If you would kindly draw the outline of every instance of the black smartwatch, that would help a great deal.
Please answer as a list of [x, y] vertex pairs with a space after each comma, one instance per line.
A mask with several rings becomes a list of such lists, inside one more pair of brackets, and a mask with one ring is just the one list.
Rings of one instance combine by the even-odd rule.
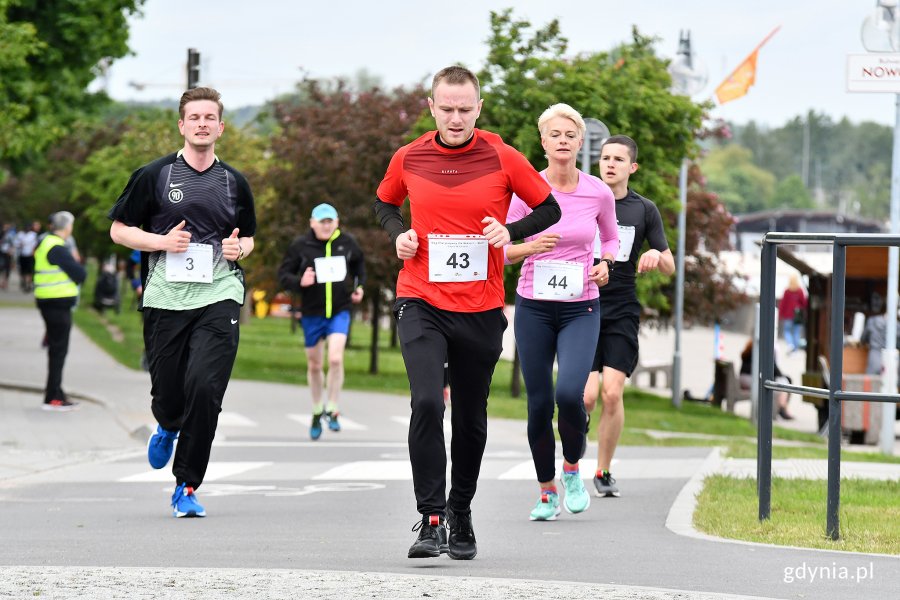
[[614, 261], [611, 259], [607, 258], [604, 258], [600, 259], [600, 262], [606, 262], [608, 266], [608, 271], [610, 272], [613, 270], [614, 266]]

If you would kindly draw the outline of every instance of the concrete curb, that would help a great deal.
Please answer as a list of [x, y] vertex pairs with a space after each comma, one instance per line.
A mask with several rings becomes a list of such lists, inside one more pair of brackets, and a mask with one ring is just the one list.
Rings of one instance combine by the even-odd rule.
[[[152, 433], [152, 429], [146, 424], [142, 423], [136, 425], [132, 423], [127, 423], [121, 416], [113, 403], [102, 397], [80, 391], [76, 389], [65, 392], [70, 397], [82, 401], [100, 406], [109, 412], [116, 423], [132, 438], [138, 440], [147, 440]], [[0, 380], [0, 388], [28, 393], [33, 393], [43, 396], [45, 387], [17, 381]]]
[[711, 535], [697, 530], [693, 525], [693, 517], [697, 503], [696, 498], [703, 487], [703, 483], [707, 476], [720, 473], [725, 463], [721, 447], [715, 447], [707, 457], [703, 464], [679, 492], [669, 511], [665, 524], [666, 528], [678, 535], [710, 542], [726, 543], [757, 547], [764, 547], [778, 549], [788, 549], [863, 557], [867, 556], [900, 559], [900, 556], [887, 554], [846, 551], [772, 544], [739, 540]]

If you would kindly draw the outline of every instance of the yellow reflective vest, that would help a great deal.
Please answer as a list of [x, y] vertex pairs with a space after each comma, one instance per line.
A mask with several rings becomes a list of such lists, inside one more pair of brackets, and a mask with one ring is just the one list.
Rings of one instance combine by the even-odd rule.
[[35, 298], [39, 300], [74, 297], [78, 295], [78, 288], [76, 283], [57, 265], [49, 263], [48, 254], [53, 247], [64, 245], [64, 241], [61, 237], [48, 233], [39, 244], [34, 253], [35, 265], [35, 271], [33, 280]]

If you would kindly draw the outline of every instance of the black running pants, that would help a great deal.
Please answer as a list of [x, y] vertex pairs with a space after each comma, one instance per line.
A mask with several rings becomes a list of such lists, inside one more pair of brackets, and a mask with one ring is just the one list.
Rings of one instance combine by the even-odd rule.
[[44, 401], [46, 403], [54, 399], [63, 400], [67, 399], [62, 387], [63, 370], [68, 350], [72, 320], [72, 304], [50, 302], [41, 302], [37, 303], [46, 327], [48, 358], [48, 370]]
[[152, 411], [159, 424], [166, 430], [180, 431], [172, 469], [177, 483], [197, 488], [201, 485], [207, 468], [219, 414], [238, 348], [240, 304], [227, 300], [196, 309], [179, 311], [154, 308], [144, 308], [144, 338], [151, 378]]
[[[474, 496], [487, 437], [487, 401], [493, 372], [502, 348], [502, 334], [508, 324], [501, 308], [473, 313], [452, 312], [438, 309], [419, 299], [398, 298], [394, 307], [402, 353], [409, 379], [411, 396], [411, 414], [408, 442], [418, 512], [423, 515], [444, 514], [447, 505], [459, 512], [467, 511]], [[451, 488], [449, 497], [445, 496], [447, 459], [443, 426], [444, 409], [443, 390], [445, 360], [448, 364], [452, 401], [451, 417], [452, 433], [450, 456], [451, 460]]]

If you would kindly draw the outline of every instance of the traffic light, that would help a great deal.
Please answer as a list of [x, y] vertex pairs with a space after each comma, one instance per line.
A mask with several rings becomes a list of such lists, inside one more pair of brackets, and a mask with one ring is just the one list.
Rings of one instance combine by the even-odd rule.
[[196, 49], [190, 48], [188, 50], [187, 73], [187, 89], [191, 89], [198, 86], [200, 71], [200, 54]]

